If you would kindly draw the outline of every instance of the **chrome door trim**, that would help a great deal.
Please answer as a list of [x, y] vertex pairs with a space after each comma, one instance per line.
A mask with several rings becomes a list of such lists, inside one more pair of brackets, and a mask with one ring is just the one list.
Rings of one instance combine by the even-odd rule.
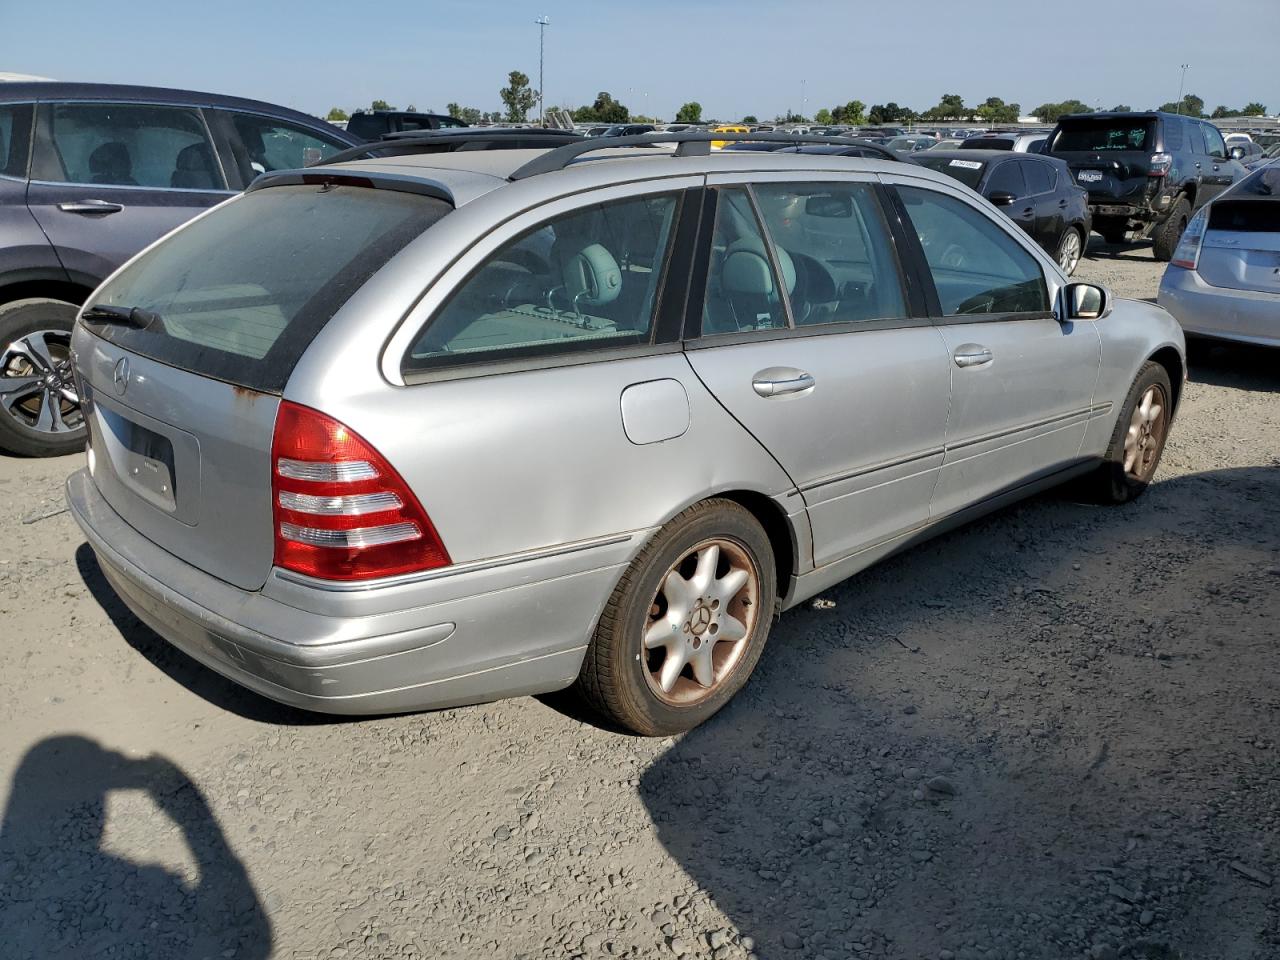
[[894, 459], [877, 463], [854, 470], [818, 479], [799, 488], [800, 492], [807, 492], [821, 487], [904, 465], [944, 454], [946, 447], [936, 447]]

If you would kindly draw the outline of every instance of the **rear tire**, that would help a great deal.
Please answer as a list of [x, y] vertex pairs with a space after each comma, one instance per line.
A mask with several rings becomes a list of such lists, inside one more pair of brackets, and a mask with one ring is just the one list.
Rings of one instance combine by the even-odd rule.
[[1167, 262], [1171, 260], [1181, 237], [1189, 221], [1191, 209], [1190, 204], [1185, 197], [1179, 197], [1169, 216], [1153, 233], [1153, 251], [1156, 261]]
[[664, 526], [628, 567], [602, 613], [574, 689], [589, 708], [610, 722], [646, 736], [670, 735], [691, 730], [722, 708], [746, 682], [762, 654], [776, 608], [776, 564], [766, 532], [746, 509], [730, 500], [712, 499], [691, 506]]
[[[1095, 472], [1082, 480], [1083, 493], [1089, 500], [1107, 504], [1121, 504], [1135, 499], [1145, 491], [1158, 467], [1167, 438], [1172, 419], [1172, 389], [1168, 374], [1164, 367], [1153, 361], [1148, 361], [1141, 368], [1122, 406], [1104, 461]], [[1144, 403], [1153, 402], [1161, 407], [1156, 415], [1149, 417], [1155, 406], [1143, 410]]]
[[70, 366], [70, 336], [79, 307], [68, 302], [32, 297], [0, 306], [0, 449], [28, 457], [46, 457], [72, 454], [83, 447], [86, 432]]
[[1056, 262], [1068, 277], [1073, 275], [1083, 255], [1084, 241], [1081, 231], [1074, 227], [1068, 226], [1059, 243], [1055, 257]]

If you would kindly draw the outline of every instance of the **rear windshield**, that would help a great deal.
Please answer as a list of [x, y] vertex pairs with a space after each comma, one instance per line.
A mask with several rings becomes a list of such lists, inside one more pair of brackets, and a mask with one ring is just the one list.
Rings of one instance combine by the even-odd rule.
[[965, 140], [961, 144], [961, 149], [988, 149], [1011, 150], [1014, 145], [1013, 139], [1001, 138], [979, 137]]
[[1214, 230], [1259, 233], [1280, 233], [1280, 167], [1265, 167], [1254, 172], [1209, 206], [1209, 229]]
[[1052, 152], [1147, 151], [1153, 149], [1155, 120], [1151, 118], [1097, 119], [1084, 119], [1062, 121], [1052, 145]]
[[390, 258], [453, 208], [441, 200], [407, 193], [361, 187], [300, 185], [265, 188], [235, 199], [157, 245], [104, 286], [92, 303], [142, 308], [160, 317], [144, 330], [117, 324], [93, 324], [94, 332], [128, 350], [189, 371], [266, 392], [281, 392], [301, 354], [340, 307]]
[[948, 175], [958, 180], [972, 189], [976, 189], [982, 177], [986, 164], [982, 161], [941, 157], [929, 157], [927, 153], [913, 156], [912, 160], [928, 168]]

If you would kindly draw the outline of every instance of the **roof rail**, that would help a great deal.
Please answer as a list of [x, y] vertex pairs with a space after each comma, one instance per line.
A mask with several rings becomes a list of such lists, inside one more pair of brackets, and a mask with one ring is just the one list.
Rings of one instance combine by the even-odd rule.
[[575, 143], [584, 138], [570, 131], [535, 129], [505, 129], [481, 131], [477, 128], [449, 128], [437, 130], [404, 131], [385, 134], [383, 139], [342, 150], [309, 166], [329, 165], [368, 156], [374, 153], [385, 151], [392, 155], [441, 152], [489, 147], [530, 149], [549, 148]]
[[783, 145], [814, 144], [866, 147], [866, 141], [848, 137], [762, 132], [742, 134], [730, 133], [687, 132], [657, 133], [607, 138], [603, 137], [585, 139], [557, 147], [531, 160], [512, 173], [508, 179], [515, 181], [563, 169], [582, 155], [604, 150], [672, 144], [677, 144], [675, 157], [709, 156], [712, 142], [768, 142]]

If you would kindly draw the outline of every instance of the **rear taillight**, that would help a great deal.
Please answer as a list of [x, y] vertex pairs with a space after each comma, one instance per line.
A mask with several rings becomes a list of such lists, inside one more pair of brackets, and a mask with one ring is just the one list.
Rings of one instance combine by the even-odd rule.
[[1164, 177], [1170, 172], [1172, 164], [1172, 156], [1165, 153], [1158, 153], [1151, 156], [1148, 176], [1153, 177]]
[[447, 566], [451, 561], [427, 514], [398, 473], [366, 441], [339, 422], [312, 409], [283, 400], [277, 414], [272, 451], [272, 490], [275, 531], [275, 566], [327, 580], [367, 580]]
[[1195, 270], [1198, 265], [1198, 258], [1201, 250], [1203, 238], [1207, 228], [1209, 206], [1205, 206], [1189, 222], [1181, 237], [1177, 247], [1170, 261], [1172, 265], [1186, 269]]

